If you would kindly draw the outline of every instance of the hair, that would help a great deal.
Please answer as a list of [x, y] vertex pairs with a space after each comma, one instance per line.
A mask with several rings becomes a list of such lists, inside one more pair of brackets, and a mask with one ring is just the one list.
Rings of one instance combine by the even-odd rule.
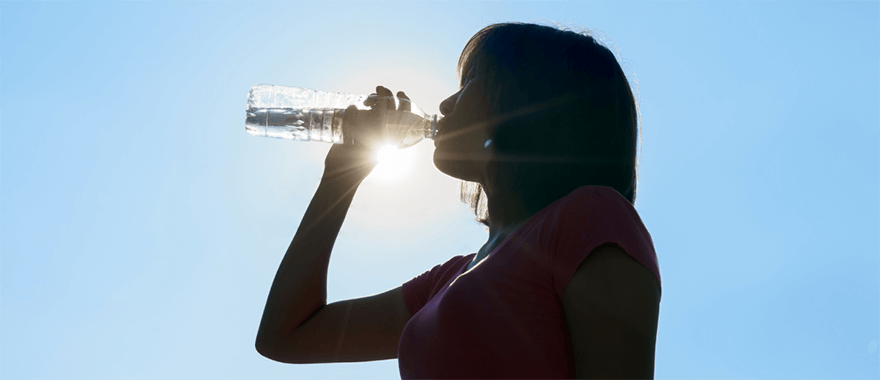
[[[586, 185], [608, 186], [616, 190], [631, 203], [635, 202], [638, 172], [637, 149], [639, 137], [639, 116], [637, 104], [629, 83], [614, 53], [595, 39], [589, 30], [574, 31], [564, 28], [522, 23], [502, 23], [487, 26], [475, 34], [466, 44], [458, 61], [457, 71], [463, 88], [472, 69], [482, 77], [489, 106], [496, 118], [489, 128], [497, 152], [513, 159], [490, 163], [486, 168], [487, 180], [498, 180], [503, 177], [505, 186], [524, 195], [526, 210], [535, 213], [579, 187]], [[461, 181], [461, 201], [470, 204], [479, 222], [488, 227], [487, 197], [481, 183]]]

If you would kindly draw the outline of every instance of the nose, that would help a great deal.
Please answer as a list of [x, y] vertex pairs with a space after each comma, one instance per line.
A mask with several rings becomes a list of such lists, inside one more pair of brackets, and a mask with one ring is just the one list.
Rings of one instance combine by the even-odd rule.
[[460, 90], [440, 103], [439, 109], [442, 115], [446, 116], [452, 113], [455, 107], [455, 105], [460, 94]]

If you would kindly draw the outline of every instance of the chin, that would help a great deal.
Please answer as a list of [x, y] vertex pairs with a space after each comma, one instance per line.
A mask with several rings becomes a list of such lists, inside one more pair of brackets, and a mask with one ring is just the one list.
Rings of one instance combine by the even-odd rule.
[[[436, 168], [443, 173], [457, 179], [468, 181], [479, 181], [474, 169], [475, 161], [460, 158], [462, 155], [443, 151], [439, 149], [435, 149], [433, 156], [433, 161]], [[457, 157], [457, 159], [451, 157]]]

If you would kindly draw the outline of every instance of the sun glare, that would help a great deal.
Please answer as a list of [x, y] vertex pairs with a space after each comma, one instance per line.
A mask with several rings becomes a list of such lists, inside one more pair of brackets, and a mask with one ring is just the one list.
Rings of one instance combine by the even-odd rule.
[[403, 177], [410, 172], [416, 160], [415, 150], [411, 148], [403, 149], [398, 149], [392, 145], [387, 145], [377, 150], [377, 165], [371, 174], [371, 176], [384, 182], [389, 182], [397, 180]]

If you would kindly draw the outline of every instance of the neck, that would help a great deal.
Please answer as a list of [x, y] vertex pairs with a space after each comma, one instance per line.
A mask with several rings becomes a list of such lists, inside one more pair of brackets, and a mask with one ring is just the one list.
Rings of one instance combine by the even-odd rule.
[[489, 223], [490, 241], [499, 237], [503, 240], [508, 235], [514, 232], [517, 228], [528, 220], [533, 215], [526, 209], [522, 193], [508, 190], [504, 191], [486, 188], [485, 190], [488, 200], [487, 205], [489, 213]]
[[[487, 196], [487, 202], [489, 230], [489, 240], [487, 245], [492, 245], [494, 240], [502, 241], [517, 228], [531, 217], [533, 213], [529, 212], [526, 206], [528, 195], [512, 182], [510, 173], [499, 166], [495, 166], [495, 170], [488, 170], [483, 173], [480, 183]], [[489, 172], [495, 175], [490, 176]]]

